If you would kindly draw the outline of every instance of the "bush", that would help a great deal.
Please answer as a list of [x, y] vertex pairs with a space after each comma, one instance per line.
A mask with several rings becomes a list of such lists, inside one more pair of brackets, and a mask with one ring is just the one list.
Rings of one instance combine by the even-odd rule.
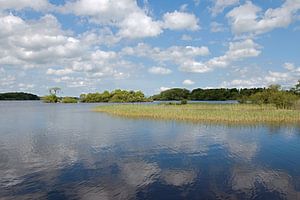
[[270, 88], [270, 89], [255, 94], [250, 96], [249, 99], [252, 103], [261, 105], [264, 104], [272, 104], [276, 106], [276, 108], [281, 109], [291, 109], [295, 107], [295, 103], [299, 98], [298, 96], [287, 91], [280, 91], [277, 89]]
[[42, 100], [46, 103], [57, 103], [59, 101], [58, 97], [54, 94], [53, 94], [46, 96], [42, 97]]
[[181, 105], [184, 105], [188, 103], [189, 102], [185, 99], [184, 99], [182, 100], [181, 101]]
[[78, 101], [76, 98], [72, 97], [66, 97], [62, 98], [62, 101], [60, 102], [65, 103], [77, 103]]

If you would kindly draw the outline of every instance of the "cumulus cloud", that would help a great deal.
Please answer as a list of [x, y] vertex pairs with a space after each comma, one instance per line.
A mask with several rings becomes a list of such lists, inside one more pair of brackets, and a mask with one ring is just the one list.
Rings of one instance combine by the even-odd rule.
[[206, 56], [210, 54], [210, 52], [208, 48], [204, 46], [200, 47], [188, 46], [172, 46], [168, 48], [163, 50], [159, 48], [153, 48], [147, 44], [141, 43], [134, 47], [129, 47], [123, 48], [121, 54], [141, 57], [145, 57], [150, 58], [156, 61], [161, 63], [168, 62], [172, 62], [178, 65], [181, 71], [197, 73], [205, 73], [211, 71], [216, 68], [221, 67], [226, 67], [233, 62], [241, 60], [245, 58], [258, 56], [261, 52], [260, 50], [260, 46], [251, 39], [246, 39], [246, 40], [234, 42], [230, 42], [228, 51], [222, 56], [212, 58], [205, 62], [197, 61], [200, 56]]
[[29, 0], [11, 0], [5, 1], [7, 0], [1, 0], [0, 3], [0, 10], [12, 9], [17, 10], [28, 9], [32, 9], [38, 11], [49, 9], [53, 7], [48, 1], [49, 0], [33, 0], [35, 1]]
[[231, 29], [235, 34], [250, 33], [255, 34], [259, 34], [267, 32], [277, 28], [287, 27], [291, 23], [295, 17], [297, 12], [300, 8], [300, 2], [297, 0], [286, 0], [280, 7], [276, 8], [268, 8], [263, 14], [261, 8], [255, 5], [250, 1], [248, 1], [244, 4], [240, 6], [235, 8], [228, 13], [227, 16], [231, 25]]
[[232, 6], [233, 6], [239, 3], [239, 0], [213, 0], [214, 4], [212, 8], [211, 7], [211, 12], [213, 16], [219, 15], [218, 14], [223, 12], [225, 8]]
[[187, 86], [195, 84], [195, 82], [191, 80], [187, 79], [182, 82], [183, 85], [187, 85]]
[[[76, 75], [82, 76], [82, 80], [76, 80], [72, 77], [61, 80], [69, 86], [85, 86], [90, 84], [87, 79], [99, 79], [99, 77], [108, 77], [112, 79], [120, 79], [129, 77], [131, 72], [136, 65], [119, 56], [117, 52], [106, 50], [108, 51], [101, 50], [98, 45], [105, 43], [99, 36], [106, 35], [106, 39], [110, 38], [109, 30], [104, 30], [103, 34], [97, 35], [98, 32], [89, 31], [80, 35], [76, 35], [71, 32], [62, 29], [61, 25], [54, 15], [47, 14], [38, 19], [27, 21], [18, 16], [11, 14], [6, 14], [2, 13], [0, 16], [0, 66], [4, 66], [5, 68], [12, 67], [16, 69], [35, 69], [38, 74], [44, 70], [43, 74], [47, 74], [54, 83], [58, 81], [57, 77], [53, 78], [53, 76], [64, 76], [69, 75], [75, 72], [80, 72]], [[5, 77], [6, 82], [11, 84], [15, 77]]]
[[141, 11], [137, 4], [135, 0], [120, 0], [116, 1], [106, 0], [77, 0], [73, 1], [69, 1], [64, 5], [57, 9], [63, 13], [72, 13], [78, 16], [86, 17], [90, 17], [90, 20], [95, 23], [104, 24], [117, 24], [121, 21], [129, 15], [127, 14]]
[[200, 28], [199, 24], [198, 26], [198, 21], [197, 17], [193, 14], [192, 14], [185, 12], [175, 11], [171, 13], [168, 13], [170, 12], [164, 14], [163, 18], [164, 28], [170, 29], [173, 30], [193, 30], [193, 31], [201, 29]]
[[70, 36], [65, 32], [61, 30], [60, 25], [56, 18], [52, 15], [46, 15], [35, 21], [25, 21], [21, 18], [11, 14], [0, 16], [0, 26], [1, 24], [0, 36], [2, 36], [0, 40], [1, 44], [0, 51], [0, 64], [5, 65], [18, 65], [27, 68], [37, 67], [42, 64], [50, 64], [54, 62], [66, 60], [69, 58], [74, 58], [80, 55], [85, 49], [85, 45], [80, 43], [80, 42], [77, 38]]
[[234, 42], [229, 43], [229, 48], [227, 52], [222, 56], [216, 57], [214, 57], [209, 60], [205, 62], [200, 62], [193, 60], [184, 61], [180, 68], [182, 71], [198, 73], [203, 73], [211, 71], [216, 68], [221, 67], [226, 67], [233, 62], [244, 59], [245, 58], [258, 56], [261, 52], [260, 50], [260, 46], [257, 44], [251, 39], [247, 39], [242, 41]]
[[170, 69], [161, 67], [152, 67], [148, 69], [148, 72], [152, 74], [166, 75], [172, 73], [172, 71]]
[[64, 5], [58, 8], [58, 11], [65, 13], [71, 13], [88, 19], [90, 22], [102, 25], [110, 25], [118, 28], [117, 36], [123, 38], [129, 38], [131, 39], [157, 36], [163, 32], [163, 29], [180, 30], [199, 30], [198, 20], [195, 15], [186, 12], [176, 11], [169, 13], [165, 13], [163, 16], [163, 21], [154, 20], [148, 13], [147, 10], [139, 7], [136, 0], [127, 0], [113, 1], [105, 0], [101, 1], [97, 0], [76, 0], [68, 2]]
[[255, 75], [250, 76], [243, 76], [243, 78], [234, 79], [230, 81], [224, 81], [221, 85], [221, 87], [230, 87], [245, 88], [262, 87], [266, 87], [272, 84], [279, 84], [285, 87], [290, 87], [297, 83], [298, 80], [300, 76], [300, 67], [296, 67], [293, 63], [286, 63], [282, 66], [285, 71], [275, 71], [269, 70], [268, 72], [264, 73], [259, 73]]
[[164, 61], [171, 61], [180, 62], [183, 60], [193, 58], [199, 56], [206, 56], [210, 54], [208, 47], [204, 46], [197, 47], [195, 46], [172, 46], [166, 49], [154, 48], [144, 43], [139, 43], [137, 46], [133, 47], [129, 47], [123, 48], [122, 53], [124, 55], [129, 55], [143, 57], [147, 57], [157, 61], [163, 62]]
[[195, 60], [191, 60], [183, 62], [180, 66], [180, 70], [188, 72], [197, 73], [204, 73], [208, 72], [212, 70], [213, 69], [206, 64], [201, 62], [193, 61]]
[[109, 25], [119, 28], [118, 36], [122, 38], [134, 38], [153, 37], [158, 35], [162, 32], [162, 28], [159, 22], [154, 20], [149, 16], [147, 15], [146, 11], [138, 6], [136, 0], [123, 0], [115, 1], [105, 0], [101, 1], [97, 0], [77, 0], [75, 1], [71, 1], [60, 7], [58, 10], [63, 13], [72, 13], [78, 16], [85, 17], [91, 22], [102, 25]]
[[132, 38], [138, 38], [151, 37], [159, 35], [162, 31], [161, 27], [159, 22], [153, 21], [152, 18], [146, 15], [142, 12], [137, 12], [129, 14], [119, 25], [120, 29], [118, 33], [121, 37]]

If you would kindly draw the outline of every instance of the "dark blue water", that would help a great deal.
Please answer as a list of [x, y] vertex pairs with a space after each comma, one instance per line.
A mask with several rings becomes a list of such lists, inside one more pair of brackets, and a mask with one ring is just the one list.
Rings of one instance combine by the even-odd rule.
[[0, 199], [137, 199], [281, 199], [300, 199], [300, 127], [270, 126], [232, 126], [185, 123], [169, 121], [141, 120], [124, 119], [90, 111], [97, 104], [44, 104], [40, 102], [0, 102]]

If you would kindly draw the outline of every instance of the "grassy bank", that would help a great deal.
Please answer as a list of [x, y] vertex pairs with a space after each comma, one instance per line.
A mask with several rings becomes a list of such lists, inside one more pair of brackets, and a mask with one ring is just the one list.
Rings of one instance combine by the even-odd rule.
[[122, 105], [118, 104], [116, 105], [100, 106], [94, 109], [95, 111], [102, 112], [114, 115], [126, 117], [139, 118], [165, 119], [170, 120], [178, 120], [198, 122], [225, 123], [239, 123], [243, 124], [262, 123], [300, 123], [300, 110], [291, 110], [277, 109], [273, 106], [269, 105], [258, 106], [260, 105], [234, 104], [208, 104], [200, 103], [198, 104], [176, 105], [143, 105], [139, 104], [129, 105]]

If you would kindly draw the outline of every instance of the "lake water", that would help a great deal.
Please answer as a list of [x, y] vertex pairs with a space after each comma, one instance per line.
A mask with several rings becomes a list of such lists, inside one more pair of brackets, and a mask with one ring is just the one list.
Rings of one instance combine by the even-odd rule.
[[261, 125], [257, 126], [231, 126], [187, 123], [170, 121], [138, 120], [119, 118], [100, 113], [91, 112], [92, 108], [98, 104], [44, 104], [40, 102], [0, 102], [0, 199], [99, 199], [210, 199], [300, 199], [300, 127], [294, 126], [290, 127]]

